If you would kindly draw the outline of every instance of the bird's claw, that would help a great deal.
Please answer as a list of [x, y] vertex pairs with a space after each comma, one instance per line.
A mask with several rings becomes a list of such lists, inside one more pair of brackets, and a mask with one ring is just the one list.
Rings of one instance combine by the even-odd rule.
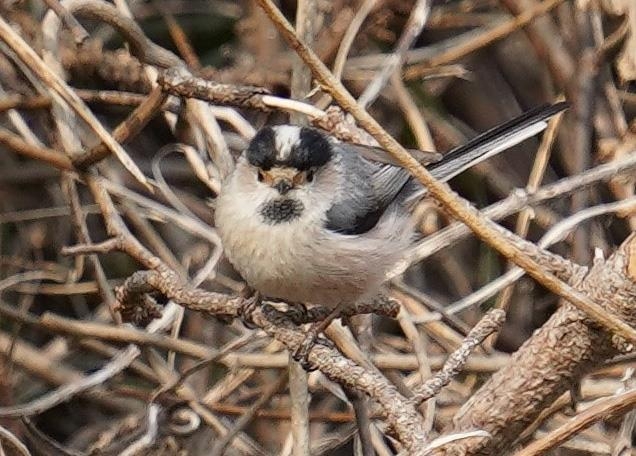
[[309, 361], [308, 357], [311, 350], [315, 344], [316, 340], [315, 335], [308, 334], [303, 340], [296, 350], [292, 353], [292, 357], [294, 361], [298, 362], [305, 371], [310, 372], [317, 369]]
[[287, 305], [288, 307], [284, 314], [291, 319], [294, 324], [299, 325], [304, 324], [307, 320], [308, 311], [306, 305], [302, 303], [298, 302], [288, 302]]
[[318, 344], [328, 347], [333, 348], [333, 343], [327, 339], [319, 336], [316, 330], [312, 331], [313, 327], [312, 327], [296, 350], [292, 354], [292, 358], [301, 365], [302, 368], [308, 372], [316, 371], [319, 368], [309, 360], [309, 356], [312, 349]]
[[261, 305], [262, 299], [260, 294], [256, 291], [250, 296], [245, 298], [242, 305], [239, 310], [244, 325], [250, 329], [255, 329], [256, 327], [253, 323], [253, 319], [252, 315], [255, 310]]

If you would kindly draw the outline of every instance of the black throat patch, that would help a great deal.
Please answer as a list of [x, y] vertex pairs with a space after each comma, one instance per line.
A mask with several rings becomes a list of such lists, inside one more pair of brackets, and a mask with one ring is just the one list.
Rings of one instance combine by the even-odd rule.
[[296, 199], [286, 198], [279, 198], [264, 203], [260, 208], [260, 213], [265, 223], [273, 225], [290, 222], [300, 217], [304, 209], [304, 204], [300, 201]]

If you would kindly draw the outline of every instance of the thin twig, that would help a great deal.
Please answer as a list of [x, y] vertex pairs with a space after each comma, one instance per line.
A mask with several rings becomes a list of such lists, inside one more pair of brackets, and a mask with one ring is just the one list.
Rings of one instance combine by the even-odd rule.
[[[514, 190], [509, 197], [482, 210], [483, 215], [493, 220], [502, 219], [528, 206], [533, 206], [550, 199], [566, 196], [584, 187], [608, 180], [617, 175], [624, 174], [636, 168], [636, 151], [621, 159], [596, 167], [574, 176], [568, 177], [543, 187], [531, 194], [521, 189]], [[470, 233], [469, 229], [461, 223], [455, 223], [428, 237], [416, 245], [405, 260], [399, 263], [389, 275], [391, 277], [401, 274], [411, 265], [428, 257], [448, 246]]]
[[275, 394], [284, 386], [287, 381], [286, 375], [280, 375], [277, 381], [273, 382], [264, 389], [260, 396], [236, 422], [230, 431], [220, 439], [216, 441], [210, 452], [210, 456], [221, 456], [225, 454], [225, 450], [229, 444], [237, 434], [245, 429], [255, 417], [257, 411], [270, 401]]
[[145, 177], [134, 162], [125, 151], [114, 139], [73, 90], [57, 75], [48, 69], [46, 65], [27, 43], [16, 33], [6, 21], [0, 17], [0, 38], [7, 43], [19, 57], [46, 85], [54, 90], [92, 129], [104, 143], [117, 157], [125, 168], [144, 186], [148, 187], [148, 183]]
[[137, 454], [141, 451], [150, 447], [155, 441], [158, 434], [158, 415], [160, 411], [160, 407], [156, 404], [150, 404], [148, 407], [146, 421], [146, 432], [138, 439], [121, 452], [119, 456], [133, 456]]
[[[569, 233], [583, 222], [591, 218], [614, 212], [628, 211], [636, 207], [636, 196], [625, 200], [590, 207], [579, 212], [563, 220], [551, 228], [540, 240], [537, 245], [543, 248], [547, 248], [552, 245], [563, 240]], [[455, 314], [472, 306], [483, 302], [490, 298], [503, 289], [513, 283], [524, 275], [524, 270], [520, 268], [515, 267], [470, 295], [465, 297], [446, 308], [446, 313]]]
[[131, 345], [121, 351], [114, 357], [103, 367], [95, 372], [76, 381], [68, 383], [60, 387], [55, 390], [27, 403], [16, 406], [0, 407], [0, 417], [13, 417], [30, 416], [38, 414], [50, 409], [55, 406], [70, 399], [74, 396], [96, 386], [100, 385], [120, 372], [129, 366], [132, 361], [141, 353], [137, 347]]
[[[345, 66], [348, 54], [355, 38], [361, 26], [376, 4], [378, 0], [364, 0], [362, 4], [351, 21], [345, 33], [342, 38], [340, 45], [333, 64], [333, 73], [336, 78], [341, 79]], [[315, 104], [322, 109], [326, 108], [332, 101], [330, 95], [324, 94], [322, 98]]]
[[457, 46], [439, 54], [422, 63], [412, 65], [405, 70], [404, 77], [406, 80], [418, 78], [423, 71], [427, 71], [432, 66], [444, 65], [455, 61], [475, 51], [491, 44], [507, 36], [517, 30], [525, 26], [537, 17], [547, 13], [565, 0], [547, 0], [524, 11], [509, 21], [496, 26], [466, 41], [463, 45]]
[[[160, 88], [154, 88], [150, 93], [129, 115], [126, 119], [122, 122], [112, 131], [112, 135], [115, 140], [123, 144], [129, 141], [143, 129], [153, 116], [157, 114], [168, 97]], [[82, 155], [73, 157], [74, 164], [79, 168], [86, 168], [105, 158], [109, 152], [104, 144], [100, 144]]]
[[[411, 344], [418, 363], [418, 370], [421, 376], [422, 382], [429, 380], [432, 374], [432, 370], [430, 364], [430, 360], [426, 351], [427, 346], [426, 339], [419, 332], [408, 312], [402, 310], [398, 316], [398, 321], [405, 335]], [[424, 429], [427, 434], [433, 429], [436, 407], [436, 401], [433, 399], [427, 402]]]
[[55, 12], [65, 25], [70, 30], [77, 45], [81, 45], [89, 36], [89, 34], [68, 10], [57, 0], [44, 0], [45, 3]]
[[0, 451], [1, 453], [3, 448], [2, 441], [8, 442], [13, 451], [17, 452], [22, 456], [31, 456], [31, 454], [26, 446], [12, 433], [4, 427], [0, 425]]
[[605, 418], [610, 415], [619, 415], [624, 413], [633, 409], [636, 404], [636, 389], [632, 389], [608, 398], [599, 399], [592, 405], [584, 411], [572, 418], [565, 424], [530, 444], [523, 449], [515, 453], [514, 456], [529, 456], [542, 455], [569, 439], [574, 435], [598, 421]]
[[418, 0], [412, 10], [404, 30], [398, 41], [394, 52], [390, 55], [382, 66], [379, 74], [374, 78], [361, 95], [358, 100], [358, 104], [362, 109], [366, 109], [377, 97], [382, 89], [387, 83], [392, 75], [402, 64], [404, 60], [406, 51], [410, 48], [417, 37], [421, 32], [425, 25], [429, 15], [431, 7], [431, 0]]
[[160, 12], [167, 26], [173, 41], [187, 65], [194, 70], [200, 69], [201, 64], [197, 55], [185, 32], [177, 20], [167, 7], [167, 6], [163, 0], [153, 0], [159, 7]]
[[448, 385], [453, 378], [463, 369], [472, 350], [493, 333], [501, 329], [505, 319], [505, 312], [499, 309], [494, 309], [485, 314], [477, 325], [472, 329], [459, 348], [449, 356], [442, 369], [432, 378], [426, 381], [414, 391], [414, 396], [410, 399], [418, 404], [438, 394], [444, 386]]
[[61, 153], [55, 150], [31, 144], [25, 141], [17, 135], [0, 126], [0, 143], [6, 145], [8, 149], [26, 157], [45, 162], [53, 166], [58, 169], [68, 171], [73, 171], [74, 167], [70, 159]]
[[[538, 150], [535, 159], [526, 187], [526, 191], [531, 194], [536, 192], [540, 185], [549, 162], [551, 148], [554, 141], [562, 118], [562, 114], [558, 114], [555, 118], [551, 119], [545, 132]], [[525, 208], [518, 216], [516, 224], [515, 231], [518, 235], [525, 238], [527, 236], [531, 218], [533, 213], [532, 208]], [[503, 290], [496, 303], [496, 307], [507, 311], [514, 287], [511, 285]]]

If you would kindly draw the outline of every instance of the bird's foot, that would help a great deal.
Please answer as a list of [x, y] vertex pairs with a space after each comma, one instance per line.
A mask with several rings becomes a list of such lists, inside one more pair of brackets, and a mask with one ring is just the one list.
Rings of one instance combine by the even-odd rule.
[[253, 319], [252, 315], [254, 311], [260, 306], [262, 302], [262, 298], [259, 292], [255, 291], [250, 296], [246, 296], [242, 305], [239, 310], [240, 315], [242, 319], [243, 324], [250, 329], [256, 329], [256, 327], [253, 323]]
[[339, 316], [341, 310], [340, 307], [336, 307], [325, 319], [319, 322], [312, 324], [306, 334], [304, 339], [297, 349], [294, 352], [292, 356], [294, 360], [300, 363], [305, 370], [316, 370], [310, 363], [308, 358], [311, 351], [315, 344], [320, 341], [322, 345], [332, 344], [325, 339], [324, 342], [318, 338], [319, 334], [325, 331], [332, 321]]
[[317, 340], [318, 335], [320, 331], [318, 327], [320, 323], [316, 323], [311, 325], [302, 342], [292, 354], [292, 358], [297, 362], [307, 371], [316, 370], [309, 361], [308, 357]]
[[287, 302], [287, 309], [285, 312], [285, 316], [290, 319], [293, 323], [297, 325], [301, 325], [307, 322], [308, 316], [308, 310], [306, 305], [302, 303], [298, 302]]
[[314, 329], [320, 324], [314, 324], [310, 329], [301, 343], [293, 353], [292, 358], [301, 365], [302, 368], [308, 372], [316, 371], [319, 368], [309, 360], [310, 353], [315, 346], [319, 344], [333, 349], [333, 343], [327, 339], [319, 336], [320, 330]]

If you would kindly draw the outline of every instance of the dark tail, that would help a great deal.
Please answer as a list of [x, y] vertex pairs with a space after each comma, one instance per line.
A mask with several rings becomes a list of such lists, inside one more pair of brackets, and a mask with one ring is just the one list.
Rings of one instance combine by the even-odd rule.
[[463, 145], [453, 149], [444, 155], [441, 160], [428, 166], [428, 170], [438, 179], [446, 181], [478, 163], [504, 151], [535, 135], [546, 128], [548, 119], [569, 107], [568, 102], [560, 102], [550, 105], [545, 105], [532, 109], [513, 119], [480, 134]]

